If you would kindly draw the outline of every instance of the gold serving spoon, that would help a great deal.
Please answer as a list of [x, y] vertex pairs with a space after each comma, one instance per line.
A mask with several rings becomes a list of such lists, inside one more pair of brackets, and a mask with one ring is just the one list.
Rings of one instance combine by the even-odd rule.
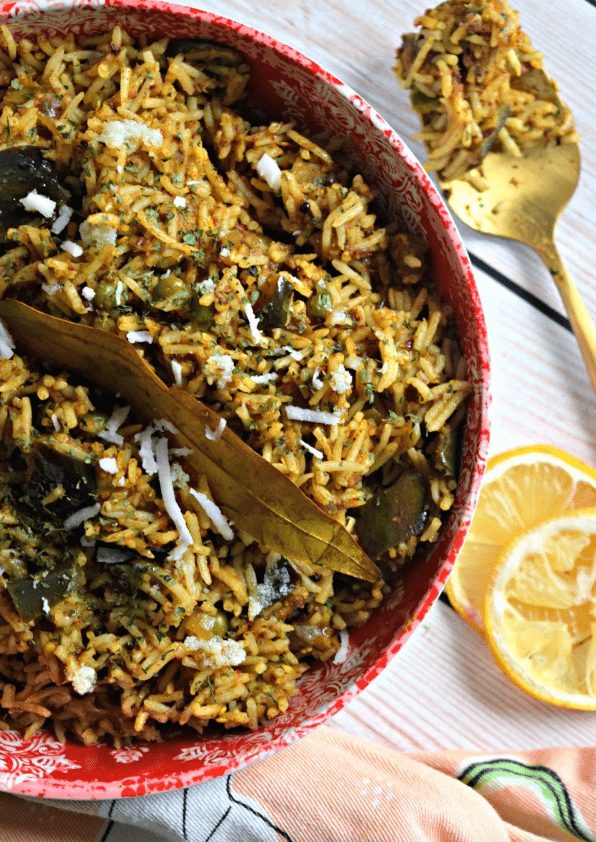
[[[488, 186], [480, 191], [466, 181], [457, 179], [441, 184], [451, 208], [460, 219], [476, 231], [519, 241], [528, 245], [536, 251], [548, 269], [558, 289], [585, 362], [593, 387], [596, 392], [596, 327], [575, 285], [566, 270], [555, 244], [555, 228], [558, 218], [573, 194], [579, 179], [580, 169], [579, 144], [571, 142], [532, 148], [519, 157], [499, 152], [490, 152], [482, 159], [481, 172]], [[549, 88], [549, 99], [563, 108], [555, 84], [542, 72], [542, 83]]]
[[175, 437], [178, 445], [189, 448], [188, 463], [195, 473], [206, 475], [215, 500], [234, 523], [263, 545], [293, 560], [373, 582], [381, 576], [379, 569], [343, 526], [323, 511], [289, 479], [247, 445], [227, 427], [219, 439], [206, 438], [206, 428], [216, 429], [219, 421], [217, 414], [187, 392], [175, 386], [167, 386], [130, 343], [111, 333], [48, 315], [16, 300], [2, 300], [0, 304], [0, 316], [7, 326], [19, 349], [82, 375], [109, 392], [118, 391], [148, 422], [160, 417], [172, 423], [177, 431]]

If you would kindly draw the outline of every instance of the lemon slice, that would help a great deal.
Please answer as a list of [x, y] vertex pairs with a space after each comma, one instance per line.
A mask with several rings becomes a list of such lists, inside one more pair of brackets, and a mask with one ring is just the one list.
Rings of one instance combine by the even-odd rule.
[[596, 711], [596, 508], [577, 510], [543, 522], [513, 540], [503, 550], [486, 594], [484, 620], [487, 639], [500, 666], [513, 681], [528, 692], [544, 701], [563, 707]]
[[531, 446], [505, 452], [489, 461], [470, 530], [446, 587], [447, 596], [459, 614], [477, 630], [482, 632], [484, 600], [488, 584], [500, 554], [505, 544], [545, 519], [579, 508], [596, 506], [596, 471], [571, 455], [550, 446]]

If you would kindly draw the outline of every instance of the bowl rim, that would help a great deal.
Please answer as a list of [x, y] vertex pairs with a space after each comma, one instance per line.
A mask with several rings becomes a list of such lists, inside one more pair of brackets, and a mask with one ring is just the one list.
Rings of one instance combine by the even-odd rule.
[[[161, 0], [26, 0], [11, 0], [0, 4], [0, 23], [16, 23], [29, 17], [77, 9], [99, 11], [103, 8], [125, 8], [192, 18], [224, 30], [240, 31], [241, 36], [269, 48], [279, 56], [333, 87], [378, 131], [384, 135], [396, 154], [414, 175], [457, 254], [472, 305], [470, 316], [475, 326], [475, 343], [479, 363], [476, 385], [479, 396], [479, 422], [474, 442], [478, 453], [464, 503], [468, 517], [460, 520], [448, 550], [421, 601], [406, 623], [397, 631], [391, 643], [373, 664], [329, 705], [312, 713], [300, 724], [271, 739], [266, 745], [221, 764], [206, 767], [199, 761], [195, 767], [179, 770], [174, 780], [170, 775], [166, 780], [157, 773], [142, 775], [144, 794], [170, 791], [209, 780], [240, 769], [296, 741], [337, 713], [375, 678], [401, 649], [438, 599], [466, 536], [478, 496], [487, 458], [490, 429], [490, 360], [485, 319], [470, 260], [452, 215], [429, 176], [397, 131], [356, 91], [303, 52], [275, 37], [235, 19], [202, 9]], [[121, 792], [130, 788], [131, 776], [123, 770], [122, 778], [108, 782], [96, 780], [66, 781], [48, 777], [17, 782], [9, 786], [0, 783], [0, 791], [52, 799], [114, 799], [134, 796]]]

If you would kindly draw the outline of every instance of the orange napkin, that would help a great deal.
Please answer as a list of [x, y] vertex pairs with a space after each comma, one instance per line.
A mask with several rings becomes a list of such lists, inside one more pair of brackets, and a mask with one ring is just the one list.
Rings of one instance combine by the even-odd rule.
[[469, 842], [535, 842], [581, 840], [596, 842], [596, 749], [562, 749], [482, 755], [459, 752], [431, 754], [405, 754], [364, 741], [323, 726], [302, 741], [261, 762], [226, 777], [182, 791], [109, 802], [46, 802], [0, 794], [0, 842], [228, 842]]

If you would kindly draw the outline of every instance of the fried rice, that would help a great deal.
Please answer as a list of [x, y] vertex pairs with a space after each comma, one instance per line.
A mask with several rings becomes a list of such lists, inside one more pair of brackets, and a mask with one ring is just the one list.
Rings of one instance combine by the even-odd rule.
[[518, 156], [533, 146], [550, 143], [576, 142], [577, 138], [571, 113], [553, 94], [556, 84], [544, 75], [542, 54], [533, 48], [530, 38], [520, 27], [518, 11], [511, 8], [506, 0], [448, 0], [416, 18], [417, 32], [404, 35], [397, 56], [395, 71], [401, 85], [411, 91], [411, 101], [422, 122], [422, 131], [415, 136], [426, 144], [429, 154], [426, 169], [436, 172], [442, 182], [464, 177], [480, 189], [483, 185], [482, 173], [477, 169], [485, 155], [491, 150]]
[[133, 344], [168, 382], [177, 384], [210, 406], [224, 423], [358, 538], [358, 518], [377, 491], [408, 475], [424, 485], [424, 504], [399, 541], [381, 552], [382, 579], [372, 586], [271, 553], [224, 519], [205, 476], [193, 476], [165, 421], [141, 419], [116, 396], [12, 349], [8, 332], [0, 335], [0, 726], [31, 734], [47, 725], [61, 740], [71, 737], [86, 743], [161, 739], [171, 728], [255, 727], [286, 710], [300, 677], [314, 663], [344, 656], [349, 628], [363, 624], [390, 591], [404, 562], [436, 540], [455, 496], [457, 465], [448, 450], [470, 391], [448, 308], [437, 296], [426, 245], [396, 223], [378, 224], [372, 191], [360, 175], [346, 171], [338, 139], [309, 137], [292, 123], [259, 119], [247, 93], [248, 69], [239, 54], [217, 44], [136, 40], [117, 27], [105, 36], [15, 42], [5, 26], [0, 37], [0, 133], [5, 149], [42, 150], [70, 195], [61, 202], [32, 190], [23, 205], [28, 217], [8, 229], [0, 261], [0, 297], [15, 297], [55, 315], [117, 333]]

